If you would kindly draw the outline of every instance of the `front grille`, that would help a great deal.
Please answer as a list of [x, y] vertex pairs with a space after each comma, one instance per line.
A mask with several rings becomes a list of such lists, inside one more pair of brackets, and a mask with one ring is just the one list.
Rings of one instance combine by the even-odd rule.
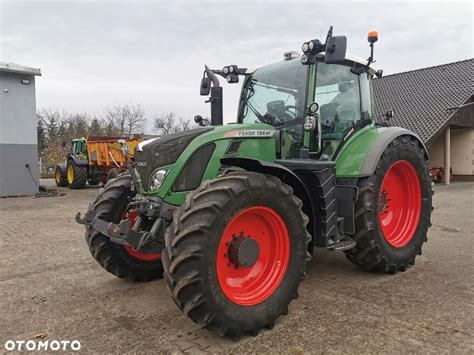
[[143, 146], [141, 151], [136, 148], [134, 157], [136, 164], [136, 168], [142, 181], [144, 189], [148, 191], [149, 176], [156, 168], [166, 166], [175, 163], [181, 154], [193, 139], [202, 134], [214, 129], [213, 127], [201, 127], [161, 137]]
[[136, 165], [136, 169], [142, 181], [142, 184], [145, 190], [148, 190], [148, 168], [146, 167]]

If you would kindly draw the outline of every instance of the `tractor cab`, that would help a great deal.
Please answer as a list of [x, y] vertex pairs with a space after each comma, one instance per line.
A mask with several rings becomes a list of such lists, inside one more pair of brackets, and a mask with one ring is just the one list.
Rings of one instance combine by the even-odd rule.
[[78, 156], [80, 160], [87, 159], [87, 145], [86, 140], [85, 138], [81, 138], [79, 139], [74, 139], [72, 140], [71, 149], [71, 155], [74, 156]]
[[[374, 122], [374, 116], [372, 104], [371, 81], [374, 75], [381, 76], [382, 72], [377, 72], [369, 66], [373, 61], [373, 45], [378, 39], [377, 32], [370, 32], [368, 38], [371, 50], [370, 56], [366, 61], [346, 53], [346, 36], [333, 36], [331, 26], [324, 44], [316, 38], [302, 44], [302, 57], [296, 52], [284, 53], [284, 61], [260, 67], [244, 69], [234, 65], [227, 66], [220, 70], [212, 70], [206, 67], [201, 84], [201, 95], [210, 95], [211, 111], [211, 125], [222, 125], [222, 92], [217, 75], [224, 77], [228, 83], [238, 83], [240, 75], [244, 77], [237, 118], [237, 123], [243, 124], [264, 123], [272, 126], [276, 129], [277, 159], [306, 159], [335, 160], [343, 144], [354, 132]], [[195, 116], [196, 122], [204, 126], [202, 116]]]
[[[312, 65], [302, 65], [298, 57], [292, 56], [280, 62], [254, 69], [247, 69], [241, 96], [237, 119], [237, 123], [255, 123], [262, 122], [272, 125], [279, 133], [279, 159], [300, 158], [305, 134], [304, 124], [308, 113], [309, 103], [316, 103], [316, 112], [310, 114], [318, 117], [321, 131], [316, 126], [308, 132], [309, 139], [308, 152], [311, 158], [327, 160], [333, 160], [339, 146], [343, 140], [354, 127], [372, 123], [373, 114], [371, 96], [371, 79], [376, 71], [372, 69], [360, 71], [367, 64], [361, 59], [348, 55], [341, 63], [326, 64], [324, 55], [320, 55]], [[319, 134], [321, 139], [319, 144]]]

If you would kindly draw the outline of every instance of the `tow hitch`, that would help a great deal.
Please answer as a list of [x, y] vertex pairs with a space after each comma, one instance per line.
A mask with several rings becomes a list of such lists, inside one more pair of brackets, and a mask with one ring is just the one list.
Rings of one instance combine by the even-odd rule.
[[[100, 233], [108, 237], [112, 242], [124, 245], [128, 245], [139, 251], [144, 251], [148, 253], [160, 253], [164, 246], [163, 241], [158, 238], [160, 229], [164, 227], [167, 220], [171, 220], [172, 211], [172, 207], [155, 201], [151, 201], [137, 196], [136, 200], [130, 203], [131, 211], [137, 211], [139, 216], [132, 228], [129, 220], [122, 220], [117, 224], [103, 220], [95, 215], [91, 206], [82, 218], [80, 211], [76, 214], [75, 219], [77, 223], [89, 226]], [[144, 230], [140, 231], [143, 223], [148, 220], [153, 220], [153, 224], [149, 231]]]

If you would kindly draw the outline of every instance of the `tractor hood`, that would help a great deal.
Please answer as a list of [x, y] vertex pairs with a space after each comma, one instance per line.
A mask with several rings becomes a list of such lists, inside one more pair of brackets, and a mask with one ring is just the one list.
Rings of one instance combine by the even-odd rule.
[[[216, 171], [220, 165], [220, 158], [231, 156], [238, 156], [242, 154], [247, 157], [260, 159], [268, 155], [269, 160], [275, 159], [275, 130], [272, 126], [261, 123], [253, 123], [251, 124], [230, 124], [222, 126], [205, 126], [144, 141], [137, 146], [134, 153], [135, 165], [143, 184], [145, 191], [149, 191], [150, 176], [159, 168], [173, 166], [166, 178], [166, 185], [178, 179], [180, 172], [186, 167], [183, 174], [190, 180], [192, 176], [200, 179], [212, 154], [212, 158], [210, 163]], [[177, 183], [171, 193], [179, 189], [178, 185], [182, 178]], [[239, 141], [234, 146], [230, 146], [233, 141]], [[160, 188], [160, 195], [164, 190]], [[187, 166], [189, 161], [191, 165]]]
[[174, 163], [192, 140], [198, 136], [214, 129], [213, 127], [201, 127], [199, 128], [171, 134], [165, 136], [144, 141], [137, 146], [134, 157], [137, 164], [137, 169], [145, 186], [147, 186], [148, 181], [147, 180], [148, 176], [153, 170], [156, 167], [169, 165]]

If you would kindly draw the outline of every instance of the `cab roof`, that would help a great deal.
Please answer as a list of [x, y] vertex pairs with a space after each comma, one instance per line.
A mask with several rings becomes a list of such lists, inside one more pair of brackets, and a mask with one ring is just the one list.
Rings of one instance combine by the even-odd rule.
[[[367, 64], [367, 60], [365, 60], [361, 58], [350, 53], [346, 53], [345, 60], [348, 61], [363, 65], [365, 66]], [[257, 66], [253, 66], [249, 67], [246, 71], [246, 74], [251, 74], [255, 72], [258, 69], [264, 66], [265, 65], [261, 65]], [[374, 74], [377, 70], [371, 66], [370, 65], [369, 70], [370, 74]], [[323, 52], [316, 55], [317, 58], [323, 58], [325, 57], [325, 53]], [[299, 55], [298, 57], [294, 57], [290, 59], [284, 59], [288, 61], [297, 59], [298, 61], [300, 57]]]

